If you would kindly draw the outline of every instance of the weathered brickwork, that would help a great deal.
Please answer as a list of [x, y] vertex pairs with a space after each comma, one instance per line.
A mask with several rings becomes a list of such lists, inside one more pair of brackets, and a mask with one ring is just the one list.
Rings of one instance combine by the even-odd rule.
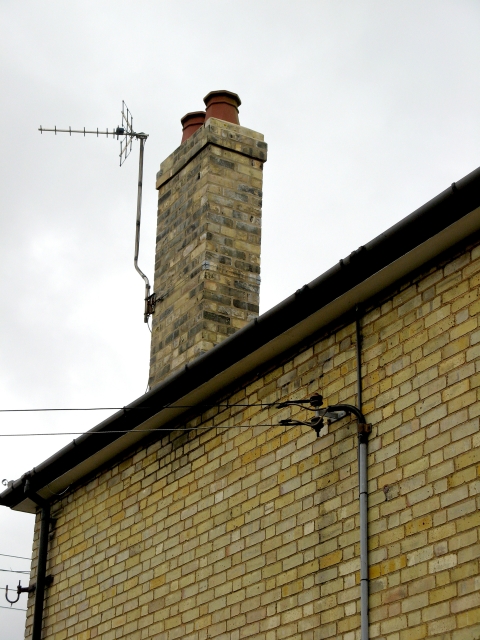
[[154, 289], [158, 300], [153, 318], [150, 381], [152, 387], [200, 354], [207, 351], [259, 314], [259, 294], [262, 170], [267, 151], [262, 135], [240, 126], [212, 118], [165, 160], [157, 177], [158, 199], [157, 239]]
[[[351, 324], [315, 342], [286, 362], [238, 390], [228, 401], [239, 406], [213, 408], [169, 436], [130, 457], [63, 498], [55, 505], [56, 529], [50, 544], [48, 570], [55, 577], [46, 597], [45, 638], [65, 639], [193, 640], [254, 638], [260, 640], [319, 640], [324, 638], [359, 639], [359, 525], [356, 423], [348, 418], [330, 426], [319, 439], [308, 427], [275, 426], [284, 417], [308, 418], [304, 409], [261, 405], [322, 393], [329, 403], [356, 403], [355, 329]], [[480, 252], [478, 245], [415, 280], [366, 313], [362, 320], [364, 411], [373, 428], [369, 443], [370, 637], [384, 640], [468, 640], [480, 637], [480, 436], [479, 423], [480, 339], [479, 316]]]

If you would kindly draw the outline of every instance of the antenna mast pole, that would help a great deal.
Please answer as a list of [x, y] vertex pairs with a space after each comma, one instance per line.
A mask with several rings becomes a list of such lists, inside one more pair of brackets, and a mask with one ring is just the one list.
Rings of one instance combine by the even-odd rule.
[[135, 269], [143, 279], [145, 283], [145, 299], [144, 322], [148, 323], [148, 318], [154, 311], [155, 302], [153, 298], [150, 294], [150, 285], [147, 277], [138, 266], [138, 261], [140, 237], [141, 213], [142, 197], [143, 175], [143, 168], [144, 146], [147, 135], [143, 134], [138, 134], [138, 138], [140, 142], [139, 167], [137, 202], [136, 233], [135, 242], [134, 265]]

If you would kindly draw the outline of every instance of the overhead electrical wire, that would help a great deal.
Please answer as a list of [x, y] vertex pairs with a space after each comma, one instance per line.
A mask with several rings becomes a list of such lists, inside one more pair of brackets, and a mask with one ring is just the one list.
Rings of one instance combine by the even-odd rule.
[[23, 571], [7, 569], [0, 568], [0, 572], [16, 573], [23, 574], [30, 574], [30, 571]]
[[125, 435], [139, 433], [156, 433], [176, 431], [180, 431], [209, 430], [213, 428], [223, 429], [246, 428], [251, 428], [259, 426], [266, 427], [285, 426], [279, 423], [270, 424], [262, 423], [251, 425], [210, 425], [206, 426], [190, 427], [146, 429], [118, 430], [96, 431], [72, 432], [68, 432], [24, 433], [14, 433], [0, 434], [0, 437], [15, 437], [38, 436], [59, 436], [82, 435], [98, 435], [121, 434]]
[[152, 409], [160, 410], [165, 409], [177, 409], [200, 408], [222, 408], [245, 407], [269, 407], [277, 405], [278, 401], [271, 403], [229, 403], [207, 404], [179, 405], [168, 404], [157, 407], [151, 407], [147, 406], [139, 407], [98, 407], [76, 408], [42, 408], [20, 409], [0, 409], [0, 413], [5, 412], [15, 413], [16, 412], [52, 412], [95, 411], [111, 411], [116, 410], [130, 411], [136, 411]]
[[31, 557], [15, 556], [17, 555], [4, 554], [0, 553], [0, 556], [5, 557], [20, 559], [30, 560], [32, 559]]
[[[18, 437], [41, 436], [100, 435], [115, 433], [121, 433], [125, 434], [134, 432], [139, 433], [167, 431], [171, 431], [171, 429], [136, 429], [132, 431], [116, 430], [101, 431], [75, 432], [18, 433], [12, 433], [0, 434], [0, 437]], [[96, 407], [92, 408], [45, 408], [23, 409], [0, 409], [0, 413], [23, 413], [46, 412], [100, 411], [107, 410], [113, 411], [114, 410], [127, 412], [152, 409], [150, 407]], [[188, 405], [165, 405], [155, 408], [159, 411], [163, 409], [178, 409], [203, 408], [207, 409], [214, 408], [225, 409], [237, 407], [260, 407], [264, 409], [276, 406], [278, 402], [272, 403], [230, 403], [210, 404]], [[259, 424], [255, 425], [213, 425], [204, 427], [199, 427], [177, 428], [176, 431], [198, 429], [210, 429], [214, 426], [218, 428], [249, 428], [252, 426], [280, 426], [277, 424]]]
[[[176, 431], [208, 430], [214, 428], [222, 429], [245, 428], [251, 428], [257, 426], [266, 427], [285, 426], [281, 423], [256, 423], [258, 424], [240, 425], [214, 425], [186, 427], [145, 429], [119, 430], [64, 432], [22, 433], [0, 433], [0, 437], [26, 437], [69, 436], [121, 434], [126, 435], [133, 433], [156, 433]], [[226, 409], [238, 407], [258, 407], [265, 409], [272, 407], [285, 408], [278, 401], [266, 403], [226, 403], [212, 404], [178, 405], [167, 404], [159, 407], [154, 407], [158, 411], [165, 409], [178, 409], [203, 408], [208, 409], [213, 408]], [[5, 412], [17, 413], [24, 412], [28, 413], [37, 412], [54, 412], [91, 411], [114, 410], [126, 412], [152, 409], [152, 407], [105, 407], [83, 408], [46, 408], [24, 409], [0, 409], [0, 413]]]
[[[121, 430], [88, 431], [70, 432], [16, 433], [0, 433], [0, 437], [63, 436], [97, 435], [120, 434], [126, 435], [133, 433], [156, 433], [176, 431], [208, 430], [214, 428], [222, 429], [245, 428], [251, 428], [257, 426], [266, 427], [285, 426], [281, 423], [256, 423], [258, 424], [238, 425], [212, 425], [187, 427], [143, 429]], [[246, 403], [228, 404], [202, 405], [167, 405], [157, 408], [159, 412], [160, 409], [216, 408], [251, 407], [260, 407], [264, 409], [277, 406], [280, 409], [285, 407], [279, 405], [278, 401], [271, 403], [254, 403], [250, 404]], [[151, 407], [145, 407], [131, 408], [125, 407], [111, 408], [86, 408], [58, 409], [54, 408], [48, 409], [20, 409], [4, 410], [0, 409], [1, 412], [72, 411], [88, 411], [112, 409], [122, 410], [126, 412], [134, 410], [145, 410]]]
[[11, 611], [22, 611], [26, 612], [27, 610], [28, 609], [19, 608], [11, 606], [13, 607], [10, 607], [0, 606], [1, 609], [5, 609]]

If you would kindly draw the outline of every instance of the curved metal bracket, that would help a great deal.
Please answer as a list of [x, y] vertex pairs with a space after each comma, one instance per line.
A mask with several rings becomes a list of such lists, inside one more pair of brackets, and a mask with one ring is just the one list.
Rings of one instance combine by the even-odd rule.
[[[286, 419], [280, 420], [280, 425], [300, 425], [309, 426], [314, 429], [318, 437], [324, 425], [324, 419], [328, 425], [342, 419], [347, 415], [352, 415], [357, 418], [358, 424], [358, 434], [360, 439], [368, 438], [368, 435], [371, 431], [371, 425], [366, 424], [365, 418], [360, 410], [353, 405], [345, 404], [330, 405], [326, 407], [322, 408], [324, 403], [323, 398], [320, 394], [315, 393], [308, 399], [289, 401], [277, 404], [277, 408], [284, 408], [290, 406], [297, 406], [306, 410], [315, 412], [315, 417], [308, 421], [300, 421], [292, 419]], [[310, 403], [310, 406], [303, 406]]]
[[[5, 597], [7, 601], [8, 602], [12, 605], [19, 601], [20, 595], [20, 593], [17, 589], [17, 598], [14, 600], [10, 600], [8, 596], [8, 584], [5, 588]], [[20, 583], [19, 586], [18, 588], [20, 588]]]
[[298, 426], [298, 425], [311, 427], [316, 433], [318, 438], [320, 436], [320, 432], [325, 425], [324, 420], [325, 414], [319, 415], [309, 421], [301, 421], [293, 419], [286, 419], [280, 420], [279, 424], [287, 426]]
[[21, 585], [21, 581], [19, 581], [19, 583], [17, 587], [17, 598], [14, 600], [10, 600], [8, 596], [8, 584], [5, 588], [5, 597], [8, 602], [12, 605], [19, 601], [20, 595], [23, 593], [33, 593], [35, 590], [35, 585], [34, 585], [27, 587], [22, 587]]

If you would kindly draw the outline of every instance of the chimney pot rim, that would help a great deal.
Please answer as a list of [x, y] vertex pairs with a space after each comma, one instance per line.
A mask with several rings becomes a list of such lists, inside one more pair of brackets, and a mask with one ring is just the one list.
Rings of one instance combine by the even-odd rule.
[[234, 104], [238, 108], [241, 104], [241, 100], [238, 94], [227, 90], [216, 90], [208, 93], [203, 99], [206, 106], [208, 107], [208, 103], [212, 101], [215, 98], [225, 98], [230, 104]]
[[192, 111], [194, 112], [189, 112], [182, 117], [180, 121], [183, 126], [186, 121], [196, 118], [205, 118], [206, 112], [204, 111]]

